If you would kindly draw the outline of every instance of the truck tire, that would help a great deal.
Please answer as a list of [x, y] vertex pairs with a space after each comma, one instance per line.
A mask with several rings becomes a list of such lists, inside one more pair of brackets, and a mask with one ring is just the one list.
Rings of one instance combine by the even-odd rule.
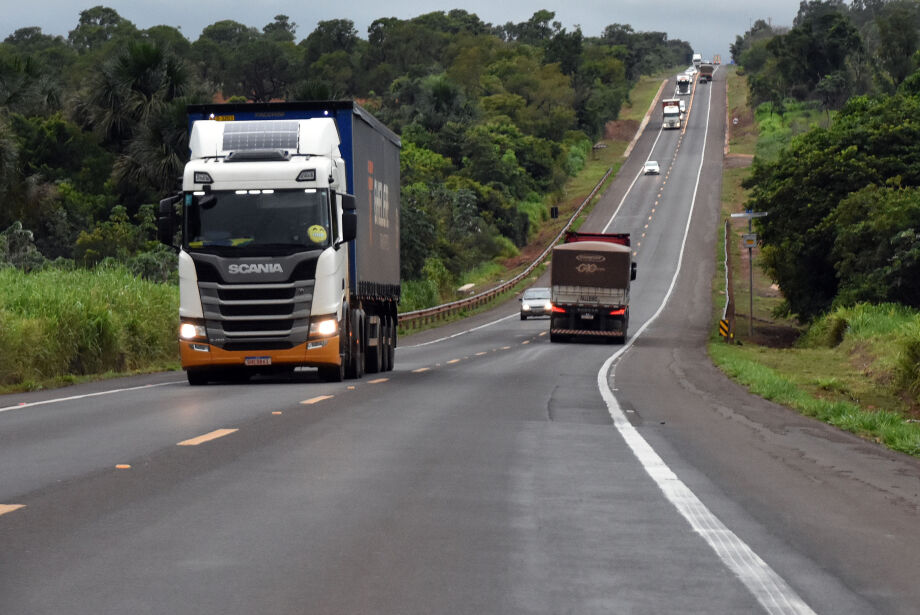
[[375, 334], [368, 336], [368, 342], [374, 339], [375, 345], [367, 344], [365, 352], [365, 371], [372, 374], [383, 371], [383, 361], [385, 336], [383, 333], [383, 318], [378, 321]]
[[205, 370], [189, 369], [186, 373], [189, 385], [192, 386], [199, 386], [207, 384], [209, 380], [207, 372]]
[[326, 366], [318, 368], [318, 374], [321, 380], [328, 382], [342, 382], [345, 376], [344, 363], [337, 366]]
[[346, 378], [351, 379], [360, 379], [364, 374], [364, 324], [363, 311], [359, 310], [351, 310], [350, 329], [348, 336], [348, 349], [346, 357]]
[[381, 372], [391, 371], [392, 367], [390, 352], [391, 345], [391, 322], [388, 316], [381, 317], [381, 345], [380, 349], [381, 357]]
[[397, 320], [389, 315], [385, 319], [383, 355], [383, 361], [382, 371], [393, 371], [395, 360], [395, 350], [397, 334]]

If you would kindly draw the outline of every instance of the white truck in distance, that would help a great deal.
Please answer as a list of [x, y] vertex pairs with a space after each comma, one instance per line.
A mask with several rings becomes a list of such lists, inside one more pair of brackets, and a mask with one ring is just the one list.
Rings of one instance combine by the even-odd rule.
[[179, 335], [180, 356], [190, 384], [197, 385], [213, 380], [239, 380], [255, 373], [291, 372], [298, 367], [316, 367], [322, 379], [335, 381], [393, 368], [400, 286], [399, 266], [399, 138], [352, 100], [188, 106], [190, 159], [184, 170], [181, 192], [160, 202], [158, 238], [173, 246], [177, 219], [181, 224], [181, 243], [178, 247], [180, 280]]

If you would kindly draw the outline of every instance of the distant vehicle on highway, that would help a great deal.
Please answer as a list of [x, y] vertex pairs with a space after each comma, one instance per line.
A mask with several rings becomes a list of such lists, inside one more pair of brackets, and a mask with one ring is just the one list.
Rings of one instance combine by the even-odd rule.
[[525, 320], [530, 316], [549, 316], [552, 311], [552, 306], [550, 302], [551, 292], [549, 287], [533, 287], [526, 290], [523, 295], [519, 300], [521, 302], [520, 315], [520, 320]]
[[656, 174], [660, 174], [660, 168], [658, 162], [653, 160], [647, 160], [644, 165], [644, 175]]

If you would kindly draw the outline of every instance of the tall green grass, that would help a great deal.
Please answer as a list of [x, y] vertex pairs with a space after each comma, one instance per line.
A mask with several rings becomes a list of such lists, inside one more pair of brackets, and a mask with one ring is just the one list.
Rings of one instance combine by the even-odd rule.
[[0, 269], [0, 385], [33, 388], [74, 376], [130, 371], [174, 364], [178, 358], [176, 331], [178, 312], [178, 289], [173, 285], [157, 284], [137, 279], [123, 267], [71, 271], [52, 269], [29, 273], [12, 268]]

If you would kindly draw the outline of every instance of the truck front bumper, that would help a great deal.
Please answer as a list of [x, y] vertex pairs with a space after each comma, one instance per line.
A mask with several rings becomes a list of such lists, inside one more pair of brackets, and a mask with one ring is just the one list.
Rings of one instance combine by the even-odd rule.
[[227, 351], [204, 342], [180, 340], [180, 356], [183, 369], [195, 369], [211, 367], [250, 367], [256, 369], [269, 369], [273, 367], [291, 368], [301, 366], [306, 367], [337, 366], [341, 364], [339, 336], [336, 335], [306, 342], [288, 349], [233, 351]]

